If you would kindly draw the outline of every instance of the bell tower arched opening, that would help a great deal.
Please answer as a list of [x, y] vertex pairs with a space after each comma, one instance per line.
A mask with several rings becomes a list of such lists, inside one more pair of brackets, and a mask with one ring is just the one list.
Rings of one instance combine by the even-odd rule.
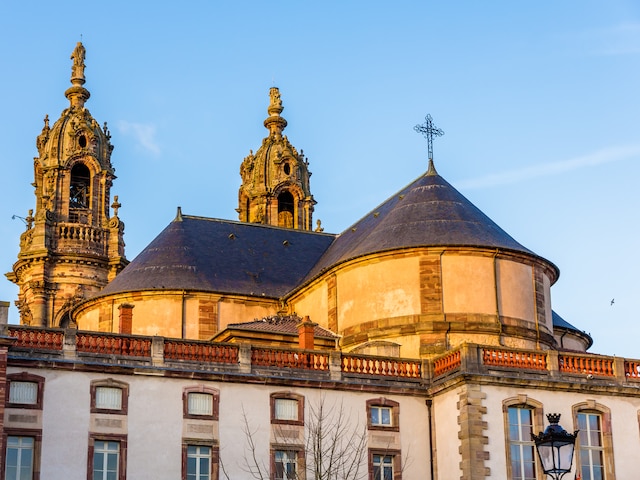
[[278, 226], [286, 228], [294, 228], [294, 198], [292, 194], [288, 191], [284, 191], [278, 195]]
[[71, 175], [69, 197], [69, 205], [70, 209], [84, 209], [89, 208], [90, 188], [90, 172], [87, 166], [81, 163], [77, 163], [71, 170]]

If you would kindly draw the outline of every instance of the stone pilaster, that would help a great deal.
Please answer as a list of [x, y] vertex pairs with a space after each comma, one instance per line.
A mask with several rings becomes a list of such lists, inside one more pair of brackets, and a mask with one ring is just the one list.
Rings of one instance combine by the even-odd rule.
[[489, 451], [485, 448], [488, 444], [488, 438], [486, 434], [488, 427], [487, 422], [482, 420], [488, 409], [482, 404], [487, 395], [481, 391], [480, 385], [464, 385], [459, 394], [458, 406], [459, 414], [458, 419], [459, 431], [458, 435], [460, 442], [459, 451], [461, 460], [460, 465], [462, 472], [461, 480], [482, 480], [490, 476], [490, 468], [485, 466], [485, 461], [489, 460]]

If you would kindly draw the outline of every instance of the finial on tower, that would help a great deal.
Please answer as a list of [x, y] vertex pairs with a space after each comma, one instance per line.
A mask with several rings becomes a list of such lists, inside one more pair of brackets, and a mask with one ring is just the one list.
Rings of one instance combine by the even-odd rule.
[[433, 136], [440, 136], [444, 135], [444, 131], [434, 125], [433, 120], [430, 114], [427, 114], [425, 118], [425, 123], [421, 125], [416, 125], [414, 128], [415, 131], [423, 135], [427, 139], [428, 143], [428, 152], [429, 168], [429, 172], [435, 172], [435, 168], [433, 162]]
[[71, 80], [72, 86], [65, 92], [65, 96], [69, 99], [72, 107], [83, 107], [86, 100], [90, 97], [90, 92], [83, 87], [86, 80], [84, 75], [86, 50], [81, 42], [78, 41], [70, 57], [73, 61], [72, 66]]
[[287, 121], [282, 117], [280, 115], [284, 108], [283, 108], [279, 90], [277, 87], [271, 87], [269, 93], [270, 99], [270, 103], [267, 109], [269, 116], [264, 122], [264, 126], [270, 131], [270, 135], [281, 136], [282, 132], [287, 125]]

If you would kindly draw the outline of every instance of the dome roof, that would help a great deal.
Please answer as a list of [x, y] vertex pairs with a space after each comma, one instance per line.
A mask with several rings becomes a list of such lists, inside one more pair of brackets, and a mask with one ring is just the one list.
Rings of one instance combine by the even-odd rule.
[[450, 247], [454, 246], [486, 248], [508, 251], [534, 256], [550, 265], [558, 277], [558, 268], [546, 260], [542, 259], [516, 241], [439, 175], [431, 162], [430, 167], [426, 173], [401, 190], [339, 235], [309, 275], [308, 280], [337, 264], [366, 255], [386, 251], [417, 247]]
[[279, 298], [298, 284], [313, 266], [334, 239], [333, 235], [261, 225], [183, 215], [179, 211], [178, 216], [111, 282], [100, 292], [99, 296], [136, 291], [167, 290], [186, 290]]

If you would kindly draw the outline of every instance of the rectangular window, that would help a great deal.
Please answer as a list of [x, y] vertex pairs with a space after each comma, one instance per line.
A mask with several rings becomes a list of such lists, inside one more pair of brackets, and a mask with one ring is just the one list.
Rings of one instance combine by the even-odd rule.
[[34, 446], [35, 442], [33, 437], [13, 436], [7, 436], [7, 443], [5, 469], [5, 480], [30, 480], [33, 478], [34, 464]]
[[186, 480], [211, 480], [211, 447], [195, 445], [187, 445]]
[[392, 455], [384, 455], [374, 454], [372, 462], [373, 468], [373, 480], [393, 480], [393, 461], [394, 459]]
[[602, 420], [601, 415], [596, 413], [578, 413], [577, 417], [578, 421], [580, 451], [579, 452], [582, 480], [605, 480], [604, 455], [603, 440], [601, 424]]
[[298, 452], [294, 450], [276, 450], [274, 459], [275, 467], [275, 480], [296, 480], [297, 478], [296, 474], [297, 470], [297, 456]]
[[376, 406], [370, 406], [370, 421], [372, 426], [392, 426], [392, 410], [390, 407]]
[[276, 398], [275, 401], [275, 419], [280, 420], [289, 420], [294, 421], [298, 420], [298, 401], [294, 399]]
[[93, 459], [93, 480], [118, 480], [119, 477], [120, 443], [115, 441], [94, 440]]
[[99, 409], [116, 410], [122, 410], [122, 388], [113, 387], [97, 386], [95, 392], [95, 407]]
[[191, 415], [198, 415], [213, 416], [213, 394], [203, 393], [190, 392], [188, 395], [188, 400], [187, 413]]
[[533, 412], [531, 408], [513, 407], [508, 407], [509, 440], [512, 480], [536, 480], [535, 463], [535, 445], [531, 438], [531, 434], [533, 431]]
[[9, 403], [13, 404], [36, 405], [38, 398], [38, 383], [34, 382], [15, 381], [11, 381], [9, 387]]

